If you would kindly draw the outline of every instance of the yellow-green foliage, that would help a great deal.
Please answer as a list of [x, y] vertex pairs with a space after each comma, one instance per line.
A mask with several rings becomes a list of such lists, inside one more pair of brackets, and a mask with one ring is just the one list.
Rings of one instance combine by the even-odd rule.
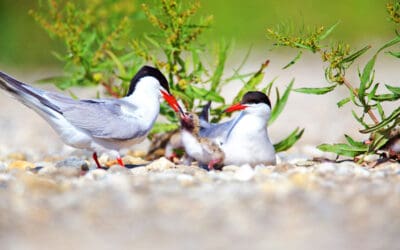
[[[115, 65], [121, 62], [134, 59], [125, 55], [127, 46], [128, 46], [132, 29], [132, 24], [130, 19], [137, 11], [134, 2], [128, 0], [116, 1], [85, 0], [77, 2], [71, 1], [64, 1], [48, 0], [46, 4], [41, 6], [40, 10], [31, 10], [30, 13], [34, 18], [51, 36], [60, 40], [64, 43], [66, 52], [62, 54], [55, 54], [59, 59], [65, 62], [65, 69], [68, 77], [61, 77], [50, 80], [55, 81], [56, 85], [63, 89], [76, 85], [87, 85], [100, 84], [106, 87], [109, 94], [116, 96], [122, 95], [126, 90], [129, 80], [124, 79], [125, 75], [120, 75], [126, 72], [116, 72]], [[125, 81], [116, 81], [117, 76], [121, 76]], [[136, 59], [136, 64], [140, 64], [141, 60]], [[125, 69], [119, 68], [119, 71], [125, 71]]]
[[389, 14], [390, 19], [395, 23], [398, 24], [400, 23], [400, 2], [399, 0], [395, 0], [387, 3], [386, 7]]

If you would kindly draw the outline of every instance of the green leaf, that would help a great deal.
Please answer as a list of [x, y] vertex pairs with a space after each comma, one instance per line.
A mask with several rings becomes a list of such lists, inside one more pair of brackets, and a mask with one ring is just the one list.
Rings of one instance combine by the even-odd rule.
[[199, 97], [203, 97], [207, 95], [209, 91], [203, 88], [199, 88], [199, 87], [193, 85], [189, 85], [188, 88], [191, 88], [196, 96]]
[[388, 53], [393, 56], [397, 58], [400, 58], [400, 51], [398, 52], [393, 52], [389, 51]]
[[368, 93], [368, 98], [369, 100], [373, 99], [373, 98], [376, 94], [376, 92], [379, 86], [379, 83], [378, 83], [376, 84], [375, 84], [373, 88], [369, 94]]
[[382, 120], [386, 119], [384, 111], [382, 106], [379, 102], [375, 104], [377, 105], [376, 106], [379, 114], [381, 118], [381, 120]]
[[355, 119], [362, 125], [366, 128], [369, 126], [364, 122], [362, 117], [358, 117], [358, 115], [354, 112], [356, 111], [352, 110], [352, 114]]
[[219, 46], [218, 60], [215, 70], [211, 79], [211, 91], [213, 91], [217, 90], [218, 86], [221, 86], [221, 78], [224, 70], [228, 52], [230, 45], [230, 43], [221, 42]]
[[298, 88], [293, 90], [293, 91], [301, 93], [309, 94], [320, 95], [325, 94], [334, 90], [337, 85], [333, 85], [331, 86], [319, 88]]
[[293, 65], [300, 59], [303, 52], [301, 49], [294, 58], [295, 59], [293, 59], [286, 65], [281, 69], [286, 69]]
[[400, 95], [400, 87], [396, 87], [389, 85], [385, 84], [386, 88], [393, 93], [397, 95]]
[[225, 99], [216, 92], [212, 92], [210, 91], [205, 97], [205, 99], [211, 101], [221, 103], [225, 103]]
[[163, 133], [165, 132], [172, 131], [179, 128], [178, 124], [168, 123], [160, 123], [156, 122], [153, 127], [150, 133], [151, 134]]
[[319, 41], [323, 40], [332, 33], [335, 28], [337, 27], [340, 22], [339, 21], [333, 25], [329, 28], [317, 38], [319, 39], [317, 40], [321, 40]]
[[376, 95], [372, 97], [372, 100], [381, 102], [386, 101], [394, 101], [400, 98], [400, 95], [392, 94], [384, 94], [380, 95]]
[[276, 151], [276, 152], [280, 152], [288, 150], [290, 148], [300, 139], [304, 132], [304, 129], [302, 129], [296, 128], [290, 135], [281, 141], [273, 145]]
[[396, 37], [385, 44], [376, 52], [378, 53], [385, 49], [394, 45], [400, 42], [400, 36], [396, 36]]
[[284, 93], [280, 99], [279, 96], [279, 92], [277, 88], [277, 100], [273, 108], [272, 109], [270, 117], [269, 124], [272, 124], [277, 118], [283, 110], [286, 105], [288, 98], [292, 89], [294, 83], [294, 79], [292, 79], [288, 86], [285, 90]]
[[368, 45], [352, 54], [345, 58], [340, 62], [345, 63], [353, 62], [356, 59], [362, 55], [372, 47], [369, 45]]
[[124, 66], [115, 54], [111, 51], [107, 50], [106, 52], [110, 57], [113, 61], [117, 67], [119, 72], [118, 72], [121, 77], [128, 77], [126, 73], [125, 68]]
[[67, 81], [70, 79], [66, 76], [55, 76], [53, 77], [49, 77], [43, 78], [39, 80], [35, 81], [35, 83], [42, 84], [50, 84], [48, 83], [56, 84]]
[[338, 108], [340, 108], [352, 100], [350, 99], [352, 98], [348, 97], [343, 99], [337, 103]]
[[272, 95], [271, 94], [271, 91], [274, 83], [277, 79], [279, 77], [276, 77], [270, 81], [270, 82], [260, 91], [266, 94], [268, 96]]
[[370, 59], [364, 68], [362, 73], [361, 78], [360, 87], [358, 92], [358, 96], [361, 102], [364, 102], [364, 99], [366, 88], [367, 83], [370, 81], [371, 75], [372, 72], [374, 67], [377, 55], [375, 55]]
[[363, 130], [360, 130], [361, 133], [368, 133], [380, 130], [381, 129], [388, 125], [388, 124], [396, 119], [400, 120], [400, 107], [399, 107], [393, 111], [392, 114], [385, 119], [383, 120], [379, 123], [371, 127], [369, 127]]
[[233, 101], [233, 103], [235, 103], [239, 102], [244, 94], [249, 91], [255, 90], [258, 85], [260, 84], [264, 77], [264, 69], [269, 65], [269, 61], [266, 61], [261, 65], [259, 70], [252, 75], [252, 76], [247, 82], [241, 89], [235, 97]]
[[337, 143], [339, 144], [322, 144], [316, 147], [320, 150], [326, 152], [331, 152], [342, 156], [346, 156], [353, 157], [366, 153], [366, 150], [346, 144], [342, 143]]
[[358, 148], [362, 150], [366, 150], [368, 149], [368, 145], [364, 144], [366, 143], [356, 141], [348, 135], [345, 134], [345, 137], [348, 143], [352, 146], [356, 148]]

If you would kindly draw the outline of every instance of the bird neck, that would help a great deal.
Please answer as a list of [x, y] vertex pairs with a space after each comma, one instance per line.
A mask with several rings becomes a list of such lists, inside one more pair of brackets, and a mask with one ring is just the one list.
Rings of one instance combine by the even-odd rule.
[[235, 126], [241, 130], [251, 130], [255, 131], [260, 130], [266, 130], [268, 121], [268, 117], [263, 116], [258, 114], [254, 114], [245, 112], [242, 112], [237, 118], [236, 124]]
[[152, 89], [141, 88], [137, 88], [131, 95], [124, 97], [124, 99], [131, 104], [137, 108], [134, 111], [136, 116], [142, 121], [144, 126], [148, 127], [153, 125], [159, 113], [160, 105], [160, 94]]

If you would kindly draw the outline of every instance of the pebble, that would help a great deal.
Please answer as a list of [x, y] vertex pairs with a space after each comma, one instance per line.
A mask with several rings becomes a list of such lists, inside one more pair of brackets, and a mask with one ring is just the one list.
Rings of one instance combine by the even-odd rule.
[[108, 173], [113, 174], [119, 174], [130, 175], [131, 173], [130, 169], [123, 167], [119, 165], [115, 165], [111, 166], [108, 170]]
[[106, 170], [101, 169], [97, 168], [98, 169], [91, 170], [87, 172], [84, 176], [85, 179], [92, 180], [101, 180], [105, 178], [108, 174]]
[[17, 160], [12, 162], [8, 165], [8, 169], [15, 169], [24, 170], [28, 169], [35, 168], [35, 164], [27, 161], [19, 160]]
[[46, 166], [44, 167], [38, 171], [38, 174], [41, 175], [49, 175], [53, 174], [58, 171], [58, 167], [57, 169], [55, 166]]
[[241, 166], [239, 170], [235, 172], [234, 177], [234, 179], [241, 181], [248, 181], [250, 180], [254, 177], [255, 173], [254, 169], [251, 166], [247, 164], [242, 166]]
[[133, 175], [147, 175], [148, 173], [148, 171], [146, 167], [137, 167], [130, 169], [130, 170]]
[[337, 168], [337, 166], [335, 164], [331, 163], [323, 163], [315, 165], [315, 167], [317, 171], [318, 172], [323, 173], [327, 173], [334, 172]]
[[229, 166], [224, 166], [222, 169], [222, 171], [233, 172], [235, 172], [239, 170], [240, 168], [239, 166], [231, 165], [227, 165]]
[[13, 160], [26, 161], [27, 159], [25, 154], [18, 152], [13, 152], [15, 153], [11, 153], [6, 156], [6, 158]]
[[167, 159], [168, 158], [162, 157], [160, 159], [156, 160], [151, 163], [147, 165], [147, 169], [150, 170], [156, 170], [161, 171], [163, 170], [175, 168], [175, 164]]
[[186, 174], [180, 174], [176, 177], [177, 179], [181, 185], [186, 187], [189, 186], [193, 185], [194, 184], [194, 180], [195, 180], [193, 176]]
[[125, 165], [126, 164], [132, 164], [137, 165], [144, 164], [148, 164], [149, 162], [139, 157], [135, 157], [130, 155], [127, 155], [122, 158], [122, 159]]
[[75, 168], [79, 169], [86, 170], [89, 168], [89, 162], [80, 158], [76, 157], [70, 157], [66, 159], [58, 162], [57, 162], [55, 166], [57, 168], [65, 167], [68, 168]]

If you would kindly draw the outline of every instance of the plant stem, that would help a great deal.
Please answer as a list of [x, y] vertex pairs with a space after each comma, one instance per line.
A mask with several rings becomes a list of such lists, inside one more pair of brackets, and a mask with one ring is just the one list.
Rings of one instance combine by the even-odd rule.
[[[343, 82], [348, 89], [356, 96], [358, 96], [358, 93], [356, 89], [354, 89], [350, 82], [345, 78], [343, 76]], [[370, 108], [369, 106], [367, 112], [367, 113], [371, 119], [375, 124], [379, 124], [379, 121], [375, 115]]]

